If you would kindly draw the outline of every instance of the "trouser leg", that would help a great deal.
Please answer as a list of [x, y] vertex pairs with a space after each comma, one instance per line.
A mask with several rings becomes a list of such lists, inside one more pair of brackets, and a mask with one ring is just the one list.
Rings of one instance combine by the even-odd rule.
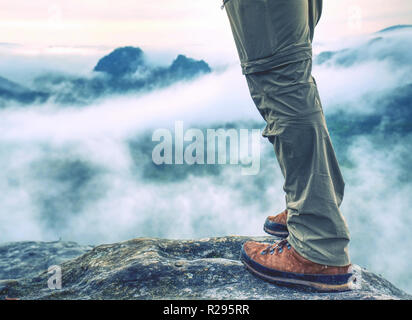
[[285, 179], [284, 190], [286, 194], [286, 204], [289, 212], [288, 217], [289, 242], [302, 256], [314, 262], [327, 265], [340, 266], [349, 264], [348, 246], [349, 238], [348, 228], [339, 208], [344, 194], [344, 183], [328, 132], [315, 80], [312, 76], [311, 42], [313, 37], [314, 28], [320, 18], [321, 0], [237, 0], [228, 2], [226, 7], [241, 60], [243, 72], [246, 76], [252, 98], [267, 124], [263, 134], [273, 143], [277, 159]]
[[258, 109], [268, 124], [263, 133], [273, 143], [276, 156], [285, 179], [284, 188], [288, 213], [289, 242], [304, 257], [314, 262], [328, 265], [341, 266], [349, 264], [349, 259], [347, 249], [349, 238], [348, 228], [339, 208], [344, 194], [344, 181], [333, 148], [327, 128], [316, 84], [310, 74], [311, 66], [311, 59], [275, 68], [265, 72], [246, 75], [247, 80], [252, 97]]

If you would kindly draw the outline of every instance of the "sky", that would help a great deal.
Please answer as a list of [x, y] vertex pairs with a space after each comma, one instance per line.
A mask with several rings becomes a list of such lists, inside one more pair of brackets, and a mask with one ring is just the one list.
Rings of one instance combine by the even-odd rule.
[[[188, 53], [195, 57], [216, 54], [227, 54], [233, 57], [235, 53], [232, 36], [225, 12], [220, 9], [221, 0], [158, 0], [154, 1], [134, 0], [38, 0], [34, 1], [22, 0], [7, 1], [0, 0], [1, 5], [0, 18], [1, 35], [0, 42], [25, 45], [25, 54], [36, 54], [40, 48], [47, 47], [55, 53], [81, 52], [94, 54], [94, 47], [116, 47], [126, 45], [140, 46], [147, 50], [161, 50], [175, 48]], [[316, 34], [316, 42], [329, 42], [335, 40], [373, 32], [395, 24], [408, 24], [412, 22], [412, 0], [326, 0], [324, 4], [323, 15]], [[26, 46], [31, 46], [33, 50], [28, 50]]]

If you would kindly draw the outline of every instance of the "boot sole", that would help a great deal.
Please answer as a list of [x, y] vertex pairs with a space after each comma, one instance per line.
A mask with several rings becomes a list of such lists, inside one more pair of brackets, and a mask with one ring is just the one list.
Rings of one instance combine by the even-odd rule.
[[288, 230], [286, 225], [272, 222], [268, 222], [266, 219], [263, 229], [268, 234], [282, 238], [286, 238], [289, 234]]
[[295, 287], [314, 290], [318, 292], [343, 292], [352, 290], [353, 286], [352, 279], [353, 275], [352, 273], [336, 275], [303, 274], [279, 271], [274, 269], [270, 269], [250, 259], [247, 255], [242, 247], [240, 258], [241, 261], [252, 274], [262, 279], [275, 284], [284, 286]]
[[276, 231], [269, 229], [268, 228], [264, 226], [263, 230], [270, 235], [275, 236], [280, 238], [284, 238], [288, 237], [289, 233], [288, 231]]

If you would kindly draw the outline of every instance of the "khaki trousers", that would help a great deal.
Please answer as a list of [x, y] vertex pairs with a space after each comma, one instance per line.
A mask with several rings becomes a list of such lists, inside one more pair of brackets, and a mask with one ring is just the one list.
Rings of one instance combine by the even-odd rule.
[[246, 77], [252, 98], [267, 125], [262, 134], [273, 143], [276, 156], [285, 179], [286, 206], [289, 212], [287, 223], [289, 234], [288, 241], [300, 255], [316, 263], [333, 266], [344, 266], [350, 263], [348, 251], [349, 231], [339, 208], [343, 198], [345, 184], [332, 146], [315, 80], [312, 76], [312, 43], [315, 27], [320, 18], [322, 10], [322, 0], [225, 0], [224, 2], [239, 55], [243, 73]]

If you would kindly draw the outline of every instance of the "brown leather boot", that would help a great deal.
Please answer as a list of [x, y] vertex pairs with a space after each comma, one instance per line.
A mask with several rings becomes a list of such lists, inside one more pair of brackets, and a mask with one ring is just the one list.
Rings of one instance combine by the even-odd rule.
[[322, 265], [313, 262], [303, 257], [290, 245], [286, 239], [284, 239], [273, 244], [254, 242], [256, 241], [249, 241], [244, 244], [241, 251], [241, 260], [250, 271], [255, 275], [265, 280], [278, 284], [308, 287], [322, 292], [341, 291], [346, 291], [351, 289], [352, 283], [352, 270], [351, 265], [340, 267]]
[[282, 238], [286, 238], [289, 234], [286, 223], [287, 219], [287, 214], [288, 212], [286, 208], [284, 211], [275, 216], [268, 216], [264, 224], [264, 231], [269, 234], [275, 236]]

